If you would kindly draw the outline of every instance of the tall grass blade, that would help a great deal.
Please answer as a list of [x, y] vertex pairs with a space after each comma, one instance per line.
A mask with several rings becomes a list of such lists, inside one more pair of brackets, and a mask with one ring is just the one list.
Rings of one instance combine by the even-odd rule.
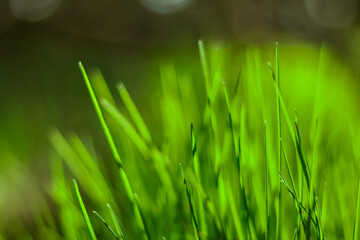
[[100, 106], [96, 97], [93, 89], [90, 82], [85, 70], [81, 62], [79, 61], [78, 65], [83, 77], [93, 104], [98, 117], [102, 128], [104, 132], [109, 145], [115, 160], [119, 166], [122, 166], [122, 162], [120, 158], [119, 154], [116, 148], [115, 144], [108, 127], [103, 116]]
[[275, 87], [280, 101], [280, 104], [283, 110], [285, 118], [289, 128], [290, 133], [299, 156], [303, 172], [304, 173], [308, 189], [310, 188], [309, 168], [306, 161], [305, 157], [303, 154], [302, 146], [301, 141], [298, 124], [295, 120], [296, 132], [293, 127], [287, 110], [282, 96], [280, 91], [279, 86], [276, 81], [276, 78], [274, 74], [271, 66], [269, 62], [268, 64], [269, 68], [271, 72], [274, 82]]
[[86, 85], [92, 101], [96, 112], [104, 132], [109, 145], [116, 163], [119, 169], [119, 173], [125, 188], [128, 197], [132, 203], [135, 217], [138, 220], [140, 220], [138, 227], [142, 230], [144, 230], [144, 222], [141, 222], [142, 219], [140, 215], [139, 210], [136, 205], [134, 201], [134, 195], [126, 173], [124, 170], [120, 156], [117, 150], [113, 139], [109, 129], [106, 123], [104, 118], [99, 104], [92, 87], [85, 70], [81, 62], [78, 63], [78, 64]]
[[83, 215], [87, 226], [87, 228], [90, 234], [92, 240], [96, 240], [97, 239], [96, 237], [92, 226], [88, 215], [82, 199], [80, 193], [77, 183], [75, 179], [73, 179], [74, 186], [77, 198]]
[[[282, 161], [282, 149], [281, 151], [282, 146], [280, 142], [281, 140], [282, 135], [281, 124], [281, 117], [280, 100], [278, 92], [276, 95], [277, 101], [277, 118], [278, 138], [278, 171], [280, 172], [282, 171], [281, 167]], [[279, 181], [278, 192], [278, 202], [277, 217], [276, 234], [276, 238], [277, 240], [281, 239], [281, 188], [280, 183]], [[276, 42], [276, 81], [280, 89], [280, 84], [279, 65], [279, 49], [278, 42]]]

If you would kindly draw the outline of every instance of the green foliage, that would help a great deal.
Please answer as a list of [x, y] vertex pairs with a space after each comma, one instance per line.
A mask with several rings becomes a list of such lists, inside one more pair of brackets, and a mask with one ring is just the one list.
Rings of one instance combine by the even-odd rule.
[[[112, 239], [307, 239], [358, 238], [359, 233], [360, 185], [357, 185], [360, 154], [357, 137], [360, 133], [354, 112], [355, 104], [345, 97], [352, 91], [340, 87], [339, 83], [330, 82], [327, 71], [334, 65], [339, 68], [332, 75], [345, 77], [344, 70], [331, 60], [330, 51], [323, 47], [320, 52], [313, 49], [297, 54], [304, 57], [297, 60], [288, 60], [294, 49], [282, 52], [282, 47], [276, 44], [276, 52], [247, 47], [242, 51], [218, 44], [206, 44], [198, 41], [199, 55], [195, 54], [197, 64], [180, 65], [175, 61], [160, 61], [158, 81], [151, 78], [154, 89], [149, 89], [146, 97], [153, 108], [153, 117], [143, 114], [144, 106], [137, 104], [136, 94], [126, 89], [123, 83], [117, 85], [117, 96], [113, 95], [98, 69], [88, 75], [80, 62], [79, 66], [95, 110], [91, 117], [98, 117], [104, 136], [96, 136], [108, 144], [108, 150], [93, 145], [91, 139], [73, 134], [65, 138], [57, 128], [49, 131], [49, 138], [54, 150], [51, 155], [53, 189], [50, 194], [58, 209], [56, 215], [60, 225], [53, 224], [48, 227], [58, 238], [71, 239], [91, 238]], [[273, 59], [275, 54], [275, 71], [267, 69], [266, 60]], [[67, 179], [77, 178], [83, 197], [75, 180], [75, 194]], [[310, 66], [305, 60], [316, 56], [320, 64]], [[94, 209], [93, 215], [88, 216], [86, 209]], [[328, 97], [329, 93], [337, 93], [335, 97]], [[291, 114], [295, 105], [298, 110]], [[313, 67], [310, 72], [306, 67]]]

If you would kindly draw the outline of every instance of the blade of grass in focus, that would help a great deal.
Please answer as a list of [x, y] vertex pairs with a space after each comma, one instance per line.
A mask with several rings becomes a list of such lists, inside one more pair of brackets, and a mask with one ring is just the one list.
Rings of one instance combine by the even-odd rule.
[[74, 186], [77, 198], [82, 212], [87, 226], [89, 232], [92, 240], [96, 240], [97, 239], [95, 235], [94, 231], [89, 218], [85, 207], [81, 197], [77, 183], [75, 179], [73, 179]]
[[128, 197], [133, 205], [135, 218], [139, 225], [138, 227], [145, 233], [144, 225], [137, 206], [134, 201], [134, 197], [133, 192], [126, 173], [123, 168], [122, 161], [119, 154], [117, 150], [113, 139], [109, 129], [106, 123], [104, 118], [99, 104], [92, 87], [85, 70], [81, 62], [78, 63], [79, 67], [85, 82], [96, 112], [103, 130], [113, 155], [115, 161], [118, 167], [120, 176], [123, 182]]
[[[281, 113], [280, 104], [279, 93], [276, 94], [277, 100], [277, 118], [278, 138], [278, 172], [282, 171], [281, 167], [282, 163], [282, 152], [281, 147], [282, 149], [281, 143], [280, 143], [282, 135], [281, 126]], [[277, 240], [281, 239], [281, 190], [281, 186], [279, 181], [278, 192], [278, 202], [277, 217], [276, 234], [276, 238]], [[279, 64], [279, 49], [278, 42], [276, 42], [276, 82], [278, 85], [280, 90], [280, 85]]]

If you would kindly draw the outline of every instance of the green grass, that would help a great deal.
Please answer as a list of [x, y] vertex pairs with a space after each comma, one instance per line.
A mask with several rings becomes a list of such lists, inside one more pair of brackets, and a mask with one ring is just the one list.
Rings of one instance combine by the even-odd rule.
[[84, 219], [86, 223], [90, 235], [92, 240], [96, 240], [97, 239], [94, 232], [93, 228], [88, 215], [85, 207], [79, 190], [78, 185], [75, 179], [72, 181], [74, 182], [74, 186], [75, 190], [78, 200], [80, 207], [84, 217]]
[[[107, 84], [99, 70], [89, 72], [79, 61], [79, 67], [94, 110], [90, 118], [98, 118], [103, 135], [94, 135], [95, 141], [83, 135], [64, 135], [54, 128], [49, 132], [52, 191], [48, 192], [56, 206], [56, 212], [37, 215], [36, 227], [60, 239], [179, 239], [353, 239], [359, 238], [360, 186], [358, 182], [360, 153], [357, 138], [360, 131], [354, 111], [357, 105], [350, 101], [351, 91], [329, 80], [333, 76], [346, 76], [338, 63], [332, 61], [329, 50], [323, 47], [320, 51], [306, 48], [300, 53], [292, 48], [277, 44], [268, 51], [246, 47], [240, 51], [234, 47], [218, 44], [210, 44], [198, 41], [198, 52], [194, 52], [194, 62], [183, 65], [176, 61], [161, 60], [156, 77], [149, 75], [152, 87], [141, 85], [148, 93], [145, 98], [150, 106], [141, 105], [135, 89], [120, 83], [113, 87]], [[18, 226], [23, 236], [33, 236], [33, 231], [27, 231], [25, 226]], [[289, 57], [293, 54], [306, 57], [295, 60]], [[74, 187], [68, 182], [72, 178], [78, 179], [79, 186], [74, 179]], [[324, 69], [337, 72], [328, 76]], [[269, 62], [275, 62], [274, 72]], [[98, 142], [108, 143], [99, 147]], [[94, 213], [88, 216], [87, 209]]]
[[[270, 165], [276, 166], [280, 182], [290, 194], [299, 217], [294, 237], [299, 239], [301, 231], [306, 239], [314, 238], [319, 239], [325, 238], [320, 223], [320, 205], [314, 201], [319, 198], [315, 187], [316, 161], [316, 136], [314, 140], [311, 172], [303, 144], [297, 114], [293, 125], [280, 89], [279, 47], [276, 43], [276, 69], [275, 74], [269, 65], [274, 83], [276, 95], [276, 100], [277, 136], [277, 163], [275, 164], [267, 152], [266, 118], [264, 126], [265, 194], [265, 228], [256, 225], [256, 217], [263, 214], [256, 209], [250, 189], [250, 185], [246, 190], [244, 175], [250, 177], [242, 168], [240, 136], [236, 134], [232, 116], [232, 107], [225, 82], [223, 86], [223, 97], [219, 88], [221, 69], [215, 69], [212, 76], [210, 74], [206, 51], [203, 41], [199, 41], [200, 60], [203, 71], [207, 98], [204, 117], [202, 121], [203, 147], [208, 145], [208, 149], [198, 150], [198, 144], [195, 138], [194, 126], [191, 124], [190, 140], [193, 163], [191, 168], [194, 172], [194, 187], [190, 184], [185, 175], [185, 171], [180, 163], [180, 168], [185, 188], [185, 194], [187, 199], [190, 219], [188, 223], [192, 225], [194, 239], [205, 239], [214, 237], [227, 238], [248, 239], [252, 238], [279, 239], [284, 238], [283, 234], [282, 217], [283, 208], [281, 189], [279, 184], [275, 192], [271, 183]], [[153, 165], [160, 180], [160, 188], [170, 192], [176, 188], [176, 175], [170, 174], [171, 166], [166, 166], [166, 159], [160, 149], [153, 148], [151, 134], [123, 83], [118, 85], [119, 94], [136, 129], [126, 117], [118, 111], [107, 91], [107, 99], [102, 100], [102, 106], [131, 140], [144, 158], [153, 158], [153, 162], [147, 162]], [[80, 62], [79, 65], [104, 132], [122, 175], [128, 197], [135, 209], [133, 218], [137, 219], [139, 232], [144, 231], [147, 238], [151, 239], [151, 233], [145, 219], [146, 212], [141, 211], [138, 196], [133, 194], [130, 184], [123, 168], [121, 160], [108, 126], [105, 120], [90, 82]], [[296, 150], [299, 170], [300, 192], [303, 192], [301, 181], [305, 179], [308, 204], [304, 204], [303, 194], [298, 195], [295, 182], [282, 139], [282, 130], [281, 117], [283, 111], [290, 135]], [[228, 127], [222, 135], [218, 120], [222, 118], [220, 105], [216, 106], [216, 101], [225, 102], [228, 118]], [[170, 123], [181, 120], [182, 109], [177, 109], [180, 113], [164, 113]], [[167, 98], [171, 107], [181, 106], [181, 98], [172, 95]], [[291, 181], [291, 187], [286, 181], [281, 168], [283, 154], [285, 160], [287, 173]], [[174, 73], [171, 66], [164, 66], [161, 70], [166, 77]], [[210, 199], [204, 190], [208, 188], [217, 206], [206, 204]], [[166, 87], [175, 88], [179, 83], [177, 78], [165, 81], [175, 81], [177, 85], [163, 84], [167, 92]], [[181, 204], [179, 198], [168, 198], [169, 202], [176, 205]], [[160, 153], [162, 157], [156, 158], [152, 157], [152, 150]], [[99, 215], [97, 215], [116, 238], [117, 236]], [[354, 238], [357, 233], [357, 221], [354, 223]], [[233, 150], [228, 156], [230, 160], [226, 161], [228, 148]], [[204, 154], [208, 158], [199, 159], [198, 154]], [[232, 171], [230, 166], [237, 167], [240, 171]], [[175, 89], [168, 89], [170, 94]], [[240, 182], [233, 182], [237, 177]], [[233, 98], [238, 97], [236, 91]], [[211, 217], [214, 221], [211, 225]], [[262, 186], [251, 186], [257, 188]], [[207, 134], [205, 129], [209, 129]], [[211, 184], [215, 180], [215, 185]]]

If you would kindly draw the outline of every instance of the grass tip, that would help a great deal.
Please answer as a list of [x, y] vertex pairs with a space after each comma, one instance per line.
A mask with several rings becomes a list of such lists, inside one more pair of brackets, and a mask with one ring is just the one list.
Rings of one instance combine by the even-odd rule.
[[124, 83], [122, 82], [118, 82], [117, 84], [116, 82], [116, 87], [117, 89], [121, 89], [124, 88]]

